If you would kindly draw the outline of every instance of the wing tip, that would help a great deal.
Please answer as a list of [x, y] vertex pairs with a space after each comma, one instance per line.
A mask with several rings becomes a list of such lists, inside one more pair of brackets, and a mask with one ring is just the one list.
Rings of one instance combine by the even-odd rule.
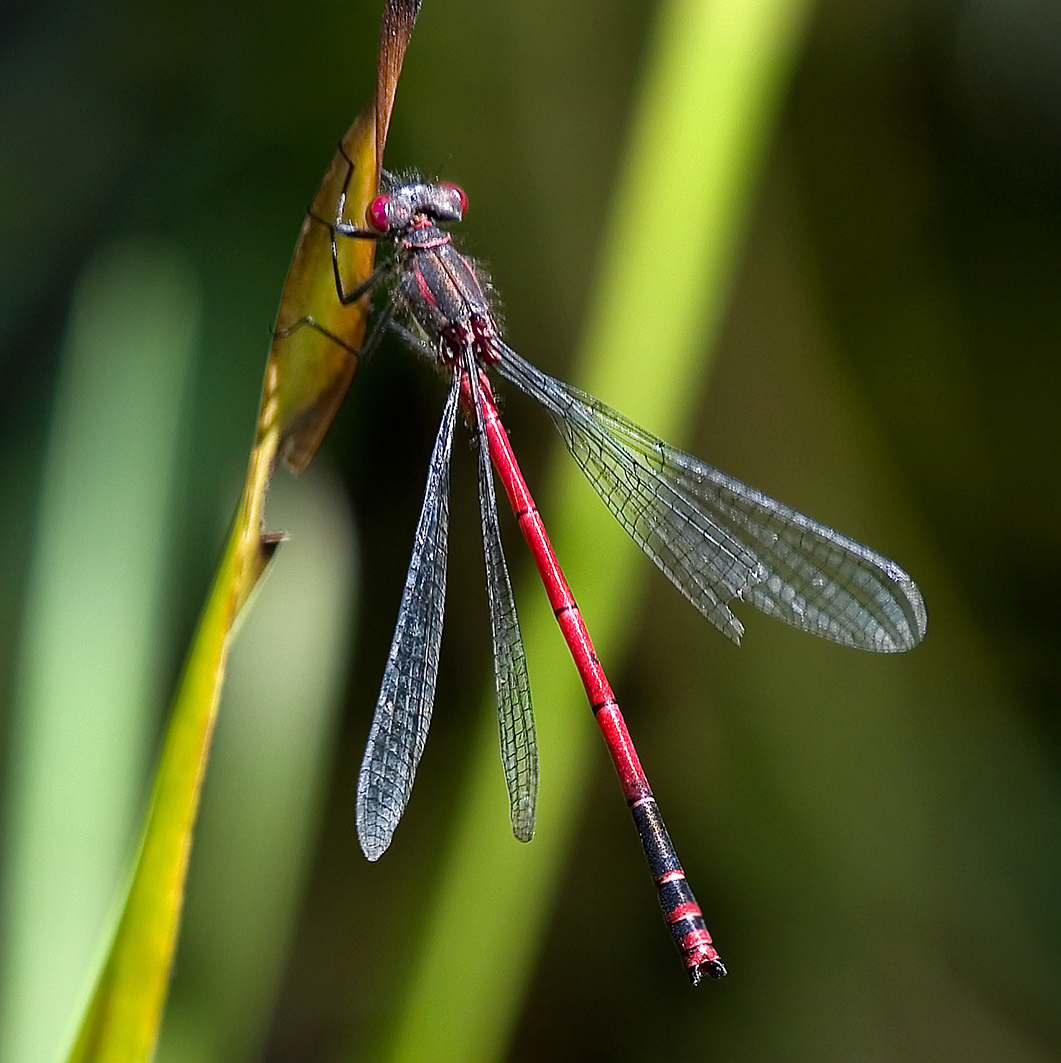
[[367, 832], [359, 826], [358, 831], [359, 844], [366, 859], [371, 862], [377, 862], [389, 846], [392, 836], [383, 836], [382, 832]]
[[366, 859], [371, 862], [377, 862], [391, 844], [396, 824], [388, 826], [379, 815], [372, 813], [359, 799], [356, 812], [356, 823], [359, 844]]
[[918, 586], [906, 572], [894, 562], [890, 562], [885, 572], [896, 588], [896, 598], [907, 620], [906, 628], [898, 633], [901, 637], [892, 640], [886, 652], [906, 652], [918, 646], [925, 638], [928, 624], [927, 609], [923, 594]]

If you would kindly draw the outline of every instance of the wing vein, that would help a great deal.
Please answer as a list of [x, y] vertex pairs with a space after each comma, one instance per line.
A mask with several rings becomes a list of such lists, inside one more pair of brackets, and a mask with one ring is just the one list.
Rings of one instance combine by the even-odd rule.
[[900, 652], [914, 647], [925, 635], [927, 616], [921, 592], [896, 563], [664, 442], [598, 400], [538, 370], [504, 344], [498, 344], [499, 373], [541, 403], [550, 414], [571, 454], [617, 520], [691, 603], [737, 643], [744, 628], [728, 606], [733, 599], [743, 599], [765, 613], [808, 632], [851, 647], [880, 652]]
[[429, 466], [426, 489], [392, 642], [357, 786], [357, 828], [361, 846], [368, 860], [377, 860], [388, 846], [408, 800], [429, 729], [435, 693], [445, 601], [448, 534], [449, 470], [460, 385], [456, 377], [448, 395]]

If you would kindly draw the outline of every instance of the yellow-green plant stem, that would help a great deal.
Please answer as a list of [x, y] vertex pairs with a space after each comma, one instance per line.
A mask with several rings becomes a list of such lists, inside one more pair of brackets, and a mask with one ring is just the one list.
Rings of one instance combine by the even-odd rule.
[[112, 947], [69, 1060], [99, 1063], [131, 1063], [149, 1058], [156, 1040], [177, 939], [193, 830], [220, 697], [234, 619], [259, 578], [271, 551], [263, 552], [259, 536], [261, 508], [276, 446], [276, 432], [265, 436], [253, 454], [246, 489], [183, 673], [163, 747], [140, 851]]

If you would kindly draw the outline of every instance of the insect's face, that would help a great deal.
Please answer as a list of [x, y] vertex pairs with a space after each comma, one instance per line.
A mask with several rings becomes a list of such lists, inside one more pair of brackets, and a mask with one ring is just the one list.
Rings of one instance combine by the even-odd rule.
[[389, 192], [379, 195], [371, 202], [367, 214], [370, 225], [380, 233], [397, 236], [412, 229], [434, 222], [460, 222], [469, 203], [464, 192], [458, 185], [440, 182], [435, 184], [413, 183], [398, 186]]

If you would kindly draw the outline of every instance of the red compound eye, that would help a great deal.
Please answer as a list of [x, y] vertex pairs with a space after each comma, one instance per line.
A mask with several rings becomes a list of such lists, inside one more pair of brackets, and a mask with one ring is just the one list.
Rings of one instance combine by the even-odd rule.
[[440, 187], [447, 189], [454, 193], [459, 200], [460, 210], [462, 216], [468, 211], [468, 199], [463, 189], [459, 186], [455, 184], [447, 182], [440, 182]]
[[374, 198], [368, 207], [367, 218], [371, 227], [380, 232], [388, 232], [390, 228], [390, 220], [388, 214], [388, 209], [391, 196], [384, 194]]

